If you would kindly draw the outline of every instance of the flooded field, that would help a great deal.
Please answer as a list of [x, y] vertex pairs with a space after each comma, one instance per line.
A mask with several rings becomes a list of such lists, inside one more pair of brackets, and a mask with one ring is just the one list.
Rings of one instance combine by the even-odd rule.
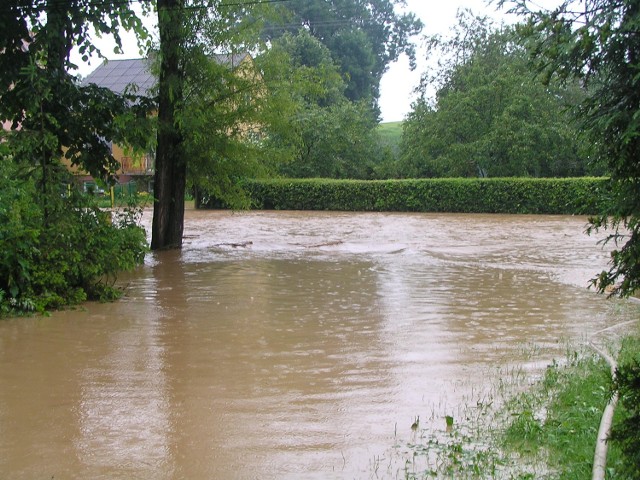
[[535, 377], [552, 358], [562, 358], [567, 343], [579, 343], [596, 331], [637, 312], [637, 307], [606, 300], [586, 288], [589, 279], [606, 265], [609, 255], [584, 233], [584, 217], [297, 212], [245, 212], [187, 211], [184, 250], [150, 254], [144, 266], [119, 280], [126, 289], [126, 298], [114, 304], [87, 304], [84, 308], [35, 318], [0, 321], [0, 479], [120, 478], [124, 479], [373, 478], [374, 462], [387, 461], [394, 444], [411, 437], [411, 424], [417, 415], [444, 427], [444, 415], [456, 415], [467, 401], [487, 394], [510, 368], [519, 368]]

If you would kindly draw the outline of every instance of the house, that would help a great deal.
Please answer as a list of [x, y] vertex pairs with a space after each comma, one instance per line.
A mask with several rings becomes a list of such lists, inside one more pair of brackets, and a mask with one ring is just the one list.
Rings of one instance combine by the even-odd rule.
[[[156, 96], [157, 79], [152, 70], [152, 65], [149, 59], [140, 58], [136, 59], [108, 60], [99, 66], [83, 80], [82, 85], [94, 84], [98, 86], [107, 88], [118, 94], [131, 93], [152, 98]], [[111, 144], [112, 156], [120, 163], [121, 167], [117, 174], [119, 184], [127, 184], [131, 182], [138, 182], [138, 188], [147, 189], [151, 187], [154, 171], [154, 152], [149, 152], [143, 155], [133, 156], [126, 146]], [[246, 65], [253, 69], [253, 60], [248, 53], [242, 54], [218, 54], [213, 56], [213, 60], [219, 64], [233, 70]], [[85, 187], [95, 185], [94, 179], [77, 168], [71, 168], [79, 183], [84, 183]]]

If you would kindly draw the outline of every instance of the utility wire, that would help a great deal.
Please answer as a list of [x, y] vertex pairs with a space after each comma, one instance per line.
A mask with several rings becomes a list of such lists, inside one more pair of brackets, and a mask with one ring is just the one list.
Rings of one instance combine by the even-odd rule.
[[[277, 4], [290, 2], [293, 0], [237, 0], [235, 1], [223, 1], [217, 4], [211, 1], [201, 5], [186, 5], [182, 7], [175, 7], [187, 10], [201, 10], [213, 8], [223, 8], [253, 6], [269, 4]], [[363, 27], [370, 26], [379, 24], [372, 22], [368, 22], [365, 18], [360, 21], [352, 19], [344, 18], [314, 22], [310, 23], [313, 28], [323, 28], [340, 27], [353, 25]], [[77, 6], [84, 7], [109, 7], [124, 6], [136, 3], [139, 4], [152, 4], [153, 0], [90, 0], [77, 2]], [[69, 2], [65, 0], [50, 0], [47, 2], [41, 2], [39, 6], [35, 6], [36, 1], [31, 5], [8, 5], [0, 6], [0, 11], [4, 10], [8, 7], [9, 9], [16, 8], [33, 13], [38, 13], [44, 11], [47, 5], [69, 7]], [[277, 31], [284, 31], [304, 27], [304, 21], [286, 23], [270, 22], [264, 26], [264, 30], [272, 32]]]
[[[39, 12], [44, 10], [48, 7], [120, 7], [129, 5], [134, 3], [143, 4], [149, 4], [156, 3], [151, 0], [99, 0], [79, 1], [72, 5], [66, 0], [50, 0], [46, 1], [22, 2], [18, 1], [13, 3], [9, 2], [4, 4], [0, 9], [8, 11], [15, 9], [19, 9], [23, 11]], [[220, 8], [253, 6], [257, 5], [285, 3], [293, 0], [232, 0], [218, 3], [211, 1], [201, 5], [185, 5], [177, 7], [192, 10], [199, 9]]]

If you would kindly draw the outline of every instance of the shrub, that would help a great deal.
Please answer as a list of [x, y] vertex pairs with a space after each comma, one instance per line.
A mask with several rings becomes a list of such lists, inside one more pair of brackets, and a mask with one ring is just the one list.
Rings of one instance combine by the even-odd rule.
[[146, 234], [137, 224], [137, 214], [134, 210], [122, 211], [112, 219], [112, 212], [98, 209], [94, 199], [75, 190], [64, 196], [59, 191], [43, 200], [35, 188], [29, 171], [21, 171], [11, 160], [2, 160], [0, 167], [0, 278], [0, 314], [40, 311], [79, 303], [88, 299], [105, 300], [119, 296], [119, 291], [113, 286], [117, 272], [130, 269], [142, 262], [146, 248]]
[[621, 358], [614, 383], [614, 388], [619, 392], [621, 408], [618, 408], [618, 415], [613, 428], [611, 440], [615, 444], [619, 446], [625, 455], [623, 469], [624, 478], [635, 480], [640, 479], [640, 355], [640, 343], [637, 338], [627, 338], [625, 344], [625, 350], [632, 353], [625, 358]]
[[[608, 180], [601, 178], [541, 179], [527, 178], [503, 178], [481, 179], [458, 178], [450, 179], [383, 180], [379, 181], [310, 179], [246, 180], [245, 185], [255, 208], [285, 210], [386, 211], [474, 213], [568, 214], [592, 214], [598, 212], [600, 202], [608, 188]], [[201, 206], [215, 206], [215, 199]]]

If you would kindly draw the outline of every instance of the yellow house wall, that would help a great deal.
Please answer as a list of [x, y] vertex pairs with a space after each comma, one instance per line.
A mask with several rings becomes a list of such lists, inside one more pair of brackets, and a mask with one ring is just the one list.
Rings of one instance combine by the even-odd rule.
[[[121, 167], [116, 173], [116, 175], [131, 174], [146, 174], [152, 166], [146, 164], [148, 163], [146, 154], [134, 153], [128, 148], [117, 144], [112, 144], [112, 155], [116, 161], [120, 163]], [[61, 162], [72, 174], [80, 176], [85, 176], [89, 173], [77, 165], [73, 165], [70, 159], [63, 156]], [[67, 149], [63, 147], [63, 153], [66, 153]]]
[[[256, 68], [252, 57], [246, 56], [235, 69], [239, 77], [252, 81], [256, 85], [260, 86], [251, 92], [251, 93], [254, 98], [263, 98], [266, 94], [266, 89], [261, 75]], [[253, 132], [260, 131], [261, 125], [254, 123], [245, 123], [238, 124], [237, 128], [241, 135], [245, 136]]]

